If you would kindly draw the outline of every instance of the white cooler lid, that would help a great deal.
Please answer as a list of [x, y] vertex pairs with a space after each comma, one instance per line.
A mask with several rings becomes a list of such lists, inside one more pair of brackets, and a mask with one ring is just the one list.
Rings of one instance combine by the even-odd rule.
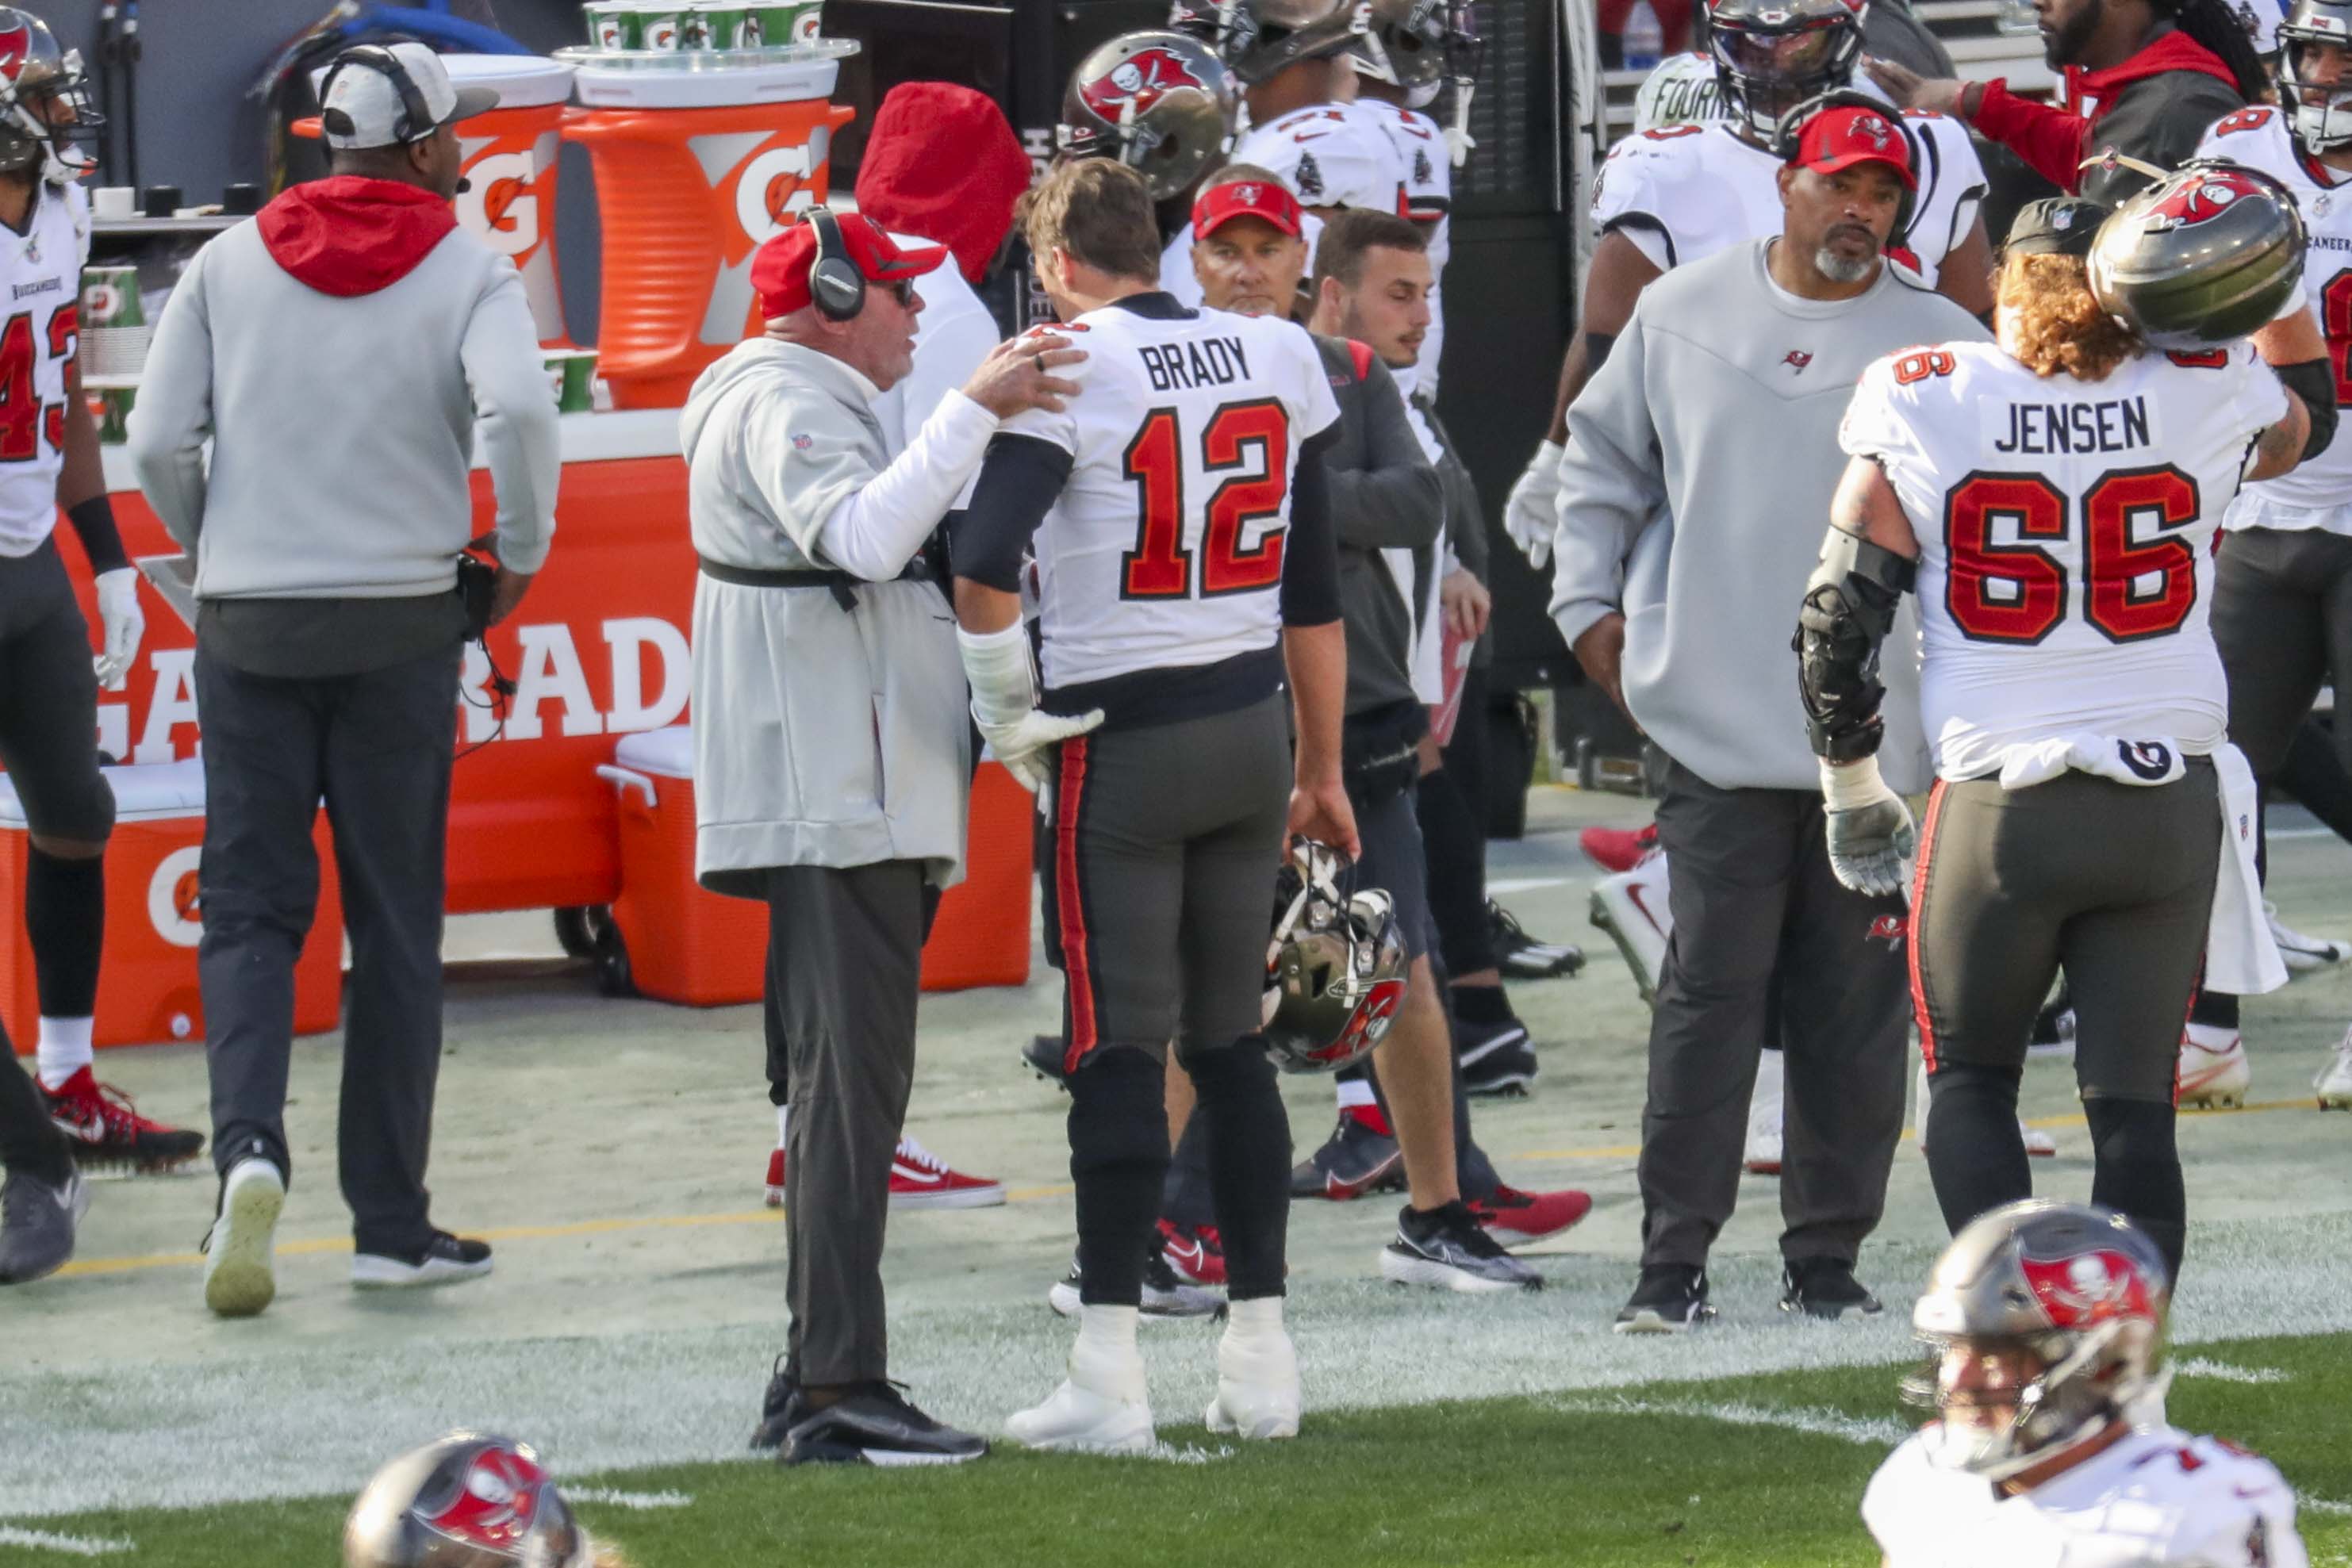
[[498, 90], [500, 109], [536, 107], [566, 103], [572, 95], [572, 67], [545, 57], [518, 55], [445, 54], [441, 61], [457, 87], [485, 86]]
[[769, 63], [719, 66], [698, 68], [634, 68], [581, 64], [574, 74], [578, 98], [584, 106], [625, 108], [697, 108], [739, 106], [827, 99], [834, 90], [838, 72], [837, 58], [812, 58]]
[[693, 774], [692, 724], [684, 724], [649, 731], [634, 732], [621, 737], [616, 745], [614, 758], [618, 766], [655, 777], [691, 781]]
[[[100, 769], [115, 795], [117, 821], [167, 820], [203, 816], [205, 800], [202, 761], [194, 758], [160, 765], [112, 767]], [[22, 829], [28, 825], [12, 778], [0, 773], [0, 829]]]

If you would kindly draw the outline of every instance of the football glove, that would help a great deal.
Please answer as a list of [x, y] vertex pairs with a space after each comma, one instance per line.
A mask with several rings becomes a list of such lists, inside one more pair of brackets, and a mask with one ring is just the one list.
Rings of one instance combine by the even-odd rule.
[[135, 568], [123, 567], [100, 573], [95, 579], [96, 596], [101, 622], [103, 652], [94, 659], [95, 673], [101, 686], [110, 691], [123, 691], [143, 635], [144, 622], [137, 594], [139, 573]]
[[1546, 440], [1540, 445], [1508, 496], [1504, 520], [1506, 532], [1524, 552], [1531, 568], [1539, 570], [1548, 563], [1559, 521], [1558, 497], [1564, 445]]
[[1833, 873], [1843, 886], [1873, 897], [1897, 896], [1906, 892], [1910, 864], [1916, 851], [1916, 831], [1907, 806], [1882, 779], [1874, 757], [1852, 765], [1822, 764], [1827, 849]]
[[971, 709], [975, 723], [996, 758], [1024, 788], [1036, 793], [1050, 777], [1049, 747], [1092, 730], [1104, 722], [1104, 713], [1098, 709], [1076, 717], [1048, 715], [1036, 708], [1036, 685], [1025, 628], [1017, 621], [996, 632], [976, 633], [959, 628], [959, 647], [972, 692]]

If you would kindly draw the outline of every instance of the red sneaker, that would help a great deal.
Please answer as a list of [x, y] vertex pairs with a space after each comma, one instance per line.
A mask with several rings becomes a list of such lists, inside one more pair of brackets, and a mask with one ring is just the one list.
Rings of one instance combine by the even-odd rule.
[[1596, 865], [1613, 874], [1628, 871], [1657, 848], [1657, 830], [1654, 823], [1634, 831], [1596, 827], [1586, 828], [1580, 833], [1580, 848]]
[[1001, 1206], [1006, 1202], [1006, 1191], [1002, 1182], [955, 1171], [910, 1136], [902, 1136], [894, 1156], [889, 1183], [889, 1207], [898, 1209], [958, 1208]]
[[1587, 1193], [1571, 1189], [1533, 1194], [1500, 1185], [1486, 1199], [1468, 1202], [1467, 1207], [1496, 1244], [1507, 1249], [1521, 1246], [1556, 1235], [1576, 1225], [1589, 1213], [1592, 1201]]
[[1186, 1227], [1163, 1218], [1157, 1223], [1162, 1258], [1180, 1281], [1193, 1285], [1222, 1288], [1227, 1283], [1226, 1267], [1220, 1239], [1214, 1227]]
[[785, 1151], [780, 1146], [771, 1153], [765, 1179], [763, 1201], [765, 1207], [774, 1208], [782, 1207], [785, 1201]]
[[42, 1086], [42, 1102], [52, 1122], [70, 1145], [78, 1166], [86, 1172], [111, 1169], [126, 1173], [156, 1174], [171, 1172], [194, 1159], [205, 1146], [204, 1134], [163, 1124], [139, 1115], [130, 1096], [111, 1085], [98, 1083], [89, 1066], [83, 1066], [55, 1092]]

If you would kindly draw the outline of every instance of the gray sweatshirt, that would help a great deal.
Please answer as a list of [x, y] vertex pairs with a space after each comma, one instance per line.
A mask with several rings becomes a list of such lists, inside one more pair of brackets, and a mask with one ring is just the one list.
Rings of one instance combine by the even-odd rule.
[[[1848, 301], [1807, 301], [1779, 288], [1765, 270], [1768, 240], [1756, 240], [1674, 270], [1644, 289], [1622, 336], [1570, 410], [1551, 612], [1570, 643], [1609, 612], [1622, 609], [1628, 621], [1622, 674], [1626, 702], [1643, 729], [1675, 758], [1717, 788], [1817, 789], [1790, 643], [1804, 584], [1816, 562], [1844, 458], [1836, 430], [1862, 371], [1880, 356], [1916, 344], [1988, 337], [1975, 319], [1943, 297], [1908, 285], [1885, 267], [1872, 288]], [[1888, 783], [1905, 792], [1925, 788], [1930, 774], [1918, 716], [1916, 621], [1907, 600], [1885, 658], [1887, 735], [1880, 755]]]
[[1408, 423], [1403, 397], [1389, 370], [1368, 350], [1341, 339], [1316, 337], [1341, 415], [1334, 444], [1326, 454], [1330, 510], [1339, 546], [1339, 590], [1347, 647], [1346, 715], [1349, 720], [1420, 704], [1410, 676], [1415, 617], [1380, 552], [1391, 548], [1414, 551], [1417, 582], [1430, 570], [1444, 518], [1444, 486]]

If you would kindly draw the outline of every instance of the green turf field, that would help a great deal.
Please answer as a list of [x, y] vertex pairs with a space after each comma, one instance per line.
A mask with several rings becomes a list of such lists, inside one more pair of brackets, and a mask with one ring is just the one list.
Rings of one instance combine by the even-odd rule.
[[[1855, 1511], [1868, 1475], [1913, 1419], [1894, 1395], [1901, 1367], [1859, 1367], [1313, 1416], [1298, 1441], [1238, 1449], [1193, 1426], [1163, 1425], [1158, 1461], [1029, 1455], [1006, 1448], [976, 1465], [948, 1470], [782, 1469], [753, 1460], [583, 1477], [568, 1484], [592, 1530], [624, 1547], [634, 1568], [703, 1568], [751, 1563], [1034, 1564], [1381, 1563], [1739, 1564], [1746, 1568], [1874, 1563]], [[2277, 1462], [2303, 1499], [2302, 1525], [2315, 1563], [2352, 1563], [2352, 1375], [2343, 1335], [2249, 1340], [2183, 1352], [2170, 1410], [2176, 1425], [2232, 1436]], [[173, 1511], [115, 1511], [0, 1524], [0, 1563], [63, 1563], [92, 1554], [190, 1568], [320, 1568], [333, 1562], [345, 1497]]]

